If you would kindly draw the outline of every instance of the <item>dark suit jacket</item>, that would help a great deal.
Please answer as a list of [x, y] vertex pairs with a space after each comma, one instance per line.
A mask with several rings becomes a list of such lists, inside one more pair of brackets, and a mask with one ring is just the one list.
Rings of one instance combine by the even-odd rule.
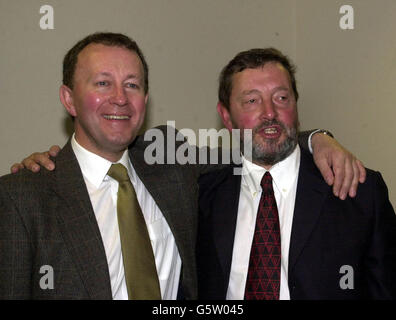
[[[343, 201], [334, 196], [331, 188], [325, 183], [313, 162], [311, 155], [302, 150], [289, 254], [288, 281], [291, 299], [395, 299], [396, 249], [396, 216], [388, 199], [387, 188], [379, 172], [368, 170], [366, 183], [359, 185], [357, 196]], [[228, 287], [240, 191], [241, 177], [232, 174], [232, 168], [227, 168], [202, 176], [200, 180], [199, 219], [197, 250], [199, 297], [203, 299], [225, 299]], [[340, 280], [346, 273], [340, 273], [340, 269], [344, 264], [353, 267], [353, 289], [341, 289]]]
[[[69, 141], [55, 159], [56, 169], [51, 172], [43, 169], [38, 173], [33, 173], [26, 170], [0, 178], [0, 299], [111, 299], [112, 297], [107, 261], [101, 236], [78, 162]], [[160, 165], [148, 165], [144, 160], [144, 151], [149, 142], [145, 142], [142, 137], [138, 137], [129, 150], [130, 159], [137, 173], [164, 215], [174, 235], [183, 264], [181, 279], [181, 285], [184, 298], [194, 300], [197, 296], [195, 252], [198, 188], [197, 182], [200, 166]], [[40, 273], [40, 268], [44, 265], [52, 266], [54, 277], [54, 289], [40, 289], [40, 279], [47, 273]]]

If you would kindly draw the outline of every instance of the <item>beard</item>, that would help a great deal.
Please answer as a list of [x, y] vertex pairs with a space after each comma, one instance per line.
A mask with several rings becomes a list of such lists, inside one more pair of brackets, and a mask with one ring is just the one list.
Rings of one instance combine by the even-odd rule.
[[[246, 157], [251, 161], [259, 165], [271, 166], [287, 158], [294, 150], [298, 142], [299, 123], [297, 118], [292, 127], [287, 127], [281, 122], [275, 119], [271, 121], [265, 121], [252, 130], [252, 138], [245, 139], [244, 133], [241, 137], [241, 150], [251, 150], [251, 158], [245, 154]], [[266, 127], [273, 125], [277, 125], [281, 127], [282, 131], [286, 133], [286, 137], [284, 141], [280, 142], [276, 139], [263, 139], [259, 137], [259, 131]], [[247, 145], [248, 149], [244, 149]]]

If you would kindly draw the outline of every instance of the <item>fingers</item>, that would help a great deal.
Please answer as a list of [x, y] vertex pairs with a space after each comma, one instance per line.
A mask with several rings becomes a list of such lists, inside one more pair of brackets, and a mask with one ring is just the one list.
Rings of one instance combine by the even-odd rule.
[[61, 149], [58, 145], [53, 145], [49, 151], [40, 153], [36, 152], [32, 154], [23, 160], [22, 163], [14, 163], [10, 169], [11, 173], [15, 173], [24, 168], [26, 168], [32, 172], [36, 172], [40, 171], [40, 166], [42, 166], [46, 169], [50, 171], [54, 170], [55, 166], [54, 162], [50, 158], [49, 156], [56, 157]]
[[333, 172], [326, 158], [323, 158], [315, 160], [315, 162], [323, 177], [328, 185], [333, 185], [334, 181], [334, 177]]
[[343, 200], [349, 195], [351, 197], [355, 197], [359, 184], [364, 182], [366, 178], [366, 171], [361, 161], [357, 160], [354, 155], [344, 148], [335, 140], [327, 136], [317, 134], [315, 145], [313, 150], [313, 154], [315, 162], [327, 183], [333, 186], [333, 194]]
[[358, 168], [359, 172], [359, 181], [360, 183], [364, 183], [366, 179], [366, 170], [363, 164], [360, 160], [356, 159], [356, 164]]
[[53, 157], [56, 157], [61, 149], [60, 146], [56, 145], [55, 145], [51, 146], [51, 147], [49, 151], [49, 155]]
[[360, 174], [359, 175], [359, 170], [356, 159], [354, 159], [352, 163], [353, 173], [353, 179], [348, 193], [350, 197], [355, 197], [359, 182], [359, 178]]
[[339, 197], [341, 200], [345, 200], [350, 190], [354, 177], [354, 172], [352, 164], [352, 159], [349, 157], [347, 157], [344, 162], [344, 175], [343, 180], [340, 175], [341, 182], [340, 185], [341, 185], [339, 190], [338, 193]]
[[23, 160], [22, 163], [27, 169], [33, 172], [37, 172], [40, 170], [40, 166], [42, 166], [48, 170], [50, 171], [54, 169], [56, 167], [55, 166], [51, 159], [49, 159], [49, 152], [39, 153], [36, 152], [31, 155]]
[[345, 158], [343, 157], [334, 157], [332, 161], [333, 165], [334, 178], [333, 191], [334, 195], [341, 198], [341, 194], [340, 194], [343, 184], [345, 176]]
[[33, 154], [23, 160], [22, 163], [25, 168], [33, 172], [37, 172], [40, 171], [40, 167], [37, 163], [37, 160], [36, 160], [39, 154], [40, 153], [33, 153]]
[[333, 191], [334, 195], [339, 197], [341, 200], [345, 200], [348, 195], [351, 197], [355, 197], [359, 186], [359, 182], [362, 183], [366, 180], [366, 171], [363, 165], [360, 160], [357, 159], [352, 155], [349, 156], [344, 158], [344, 161], [334, 160], [334, 167], [335, 179], [333, 187]]
[[20, 163], [14, 163], [10, 169], [11, 173], [16, 173], [20, 170], [24, 168], [24, 166]]

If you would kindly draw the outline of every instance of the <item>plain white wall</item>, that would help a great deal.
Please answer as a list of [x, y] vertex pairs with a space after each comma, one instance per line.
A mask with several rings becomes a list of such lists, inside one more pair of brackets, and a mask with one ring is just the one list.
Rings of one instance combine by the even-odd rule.
[[[123, 32], [135, 39], [143, 50], [150, 66], [150, 99], [146, 128], [174, 120], [178, 128], [220, 128], [221, 124], [215, 110], [217, 99], [217, 81], [220, 70], [237, 52], [254, 47], [275, 46], [290, 56], [298, 66], [297, 78], [301, 97], [299, 108], [302, 128], [326, 128], [331, 130], [340, 142], [355, 153], [367, 166], [381, 171], [389, 187], [392, 202], [396, 204], [396, 173], [393, 166], [396, 150], [393, 140], [395, 111], [396, 45], [393, 34], [396, 24], [393, 14], [396, 8], [395, 0], [352, 0], [346, 1], [326, 0], [114, 0], [110, 2], [99, 0], [70, 0], [24, 1], [0, 0], [0, 91], [2, 116], [0, 120], [0, 145], [2, 149], [0, 160], [0, 174], [8, 173], [10, 165], [34, 151], [46, 150], [52, 144], [65, 144], [71, 126], [58, 97], [58, 89], [61, 82], [61, 65], [64, 54], [77, 41], [88, 34], [97, 31]], [[355, 29], [346, 31], [339, 28], [339, 8], [344, 4], [351, 4], [355, 10]], [[41, 16], [38, 9], [46, 3], [54, 8], [54, 30], [41, 30], [39, 24]]]
[[[295, 61], [298, 67], [298, 86], [301, 92], [301, 99], [299, 105], [299, 114], [305, 128], [320, 127], [330, 129], [341, 143], [355, 154], [368, 167], [381, 171], [389, 189], [391, 201], [395, 208], [396, 202], [396, 143], [394, 137], [396, 133], [395, 125], [396, 113], [396, 43], [395, 39], [396, 23], [396, 0], [362, 0], [336, 1], [298, 0], [297, 12], [296, 53]], [[342, 30], [339, 26], [340, 13], [339, 8], [346, 3], [354, 8], [354, 30]]]

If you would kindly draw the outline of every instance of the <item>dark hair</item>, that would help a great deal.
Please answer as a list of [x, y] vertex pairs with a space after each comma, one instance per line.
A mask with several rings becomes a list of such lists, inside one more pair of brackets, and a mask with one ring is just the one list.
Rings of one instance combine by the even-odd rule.
[[87, 46], [92, 43], [125, 48], [137, 54], [140, 59], [143, 66], [144, 76], [144, 89], [146, 94], [149, 88], [148, 81], [148, 66], [146, 62], [143, 54], [136, 42], [127, 36], [123, 34], [117, 33], [103, 32], [100, 32], [89, 35], [78, 42], [68, 51], [64, 58], [63, 63], [63, 84], [67, 86], [71, 89], [73, 89], [73, 80], [79, 53]]
[[295, 74], [296, 69], [288, 57], [284, 55], [278, 50], [274, 48], [268, 48], [262, 49], [258, 48], [238, 53], [223, 69], [220, 75], [219, 82], [218, 97], [220, 102], [228, 109], [230, 105], [230, 97], [232, 89], [232, 85], [233, 75], [246, 69], [250, 68], [254, 69], [264, 65], [269, 62], [278, 62], [288, 71], [290, 78], [296, 101], [298, 100], [298, 93], [296, 85]]

